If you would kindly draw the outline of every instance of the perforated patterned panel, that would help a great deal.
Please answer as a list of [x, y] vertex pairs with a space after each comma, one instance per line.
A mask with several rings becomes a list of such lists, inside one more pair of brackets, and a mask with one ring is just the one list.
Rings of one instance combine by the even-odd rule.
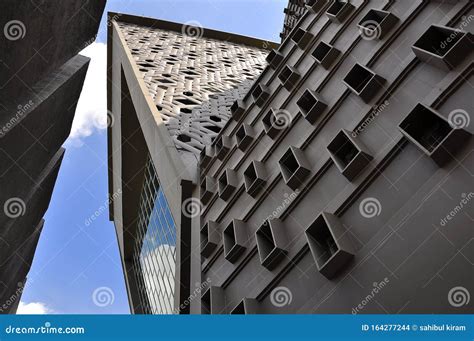
[[241, 98], [248, 90], [252, 82], [262, 71], [266, 65], [265, 58], [268, 52], [266, 50], [202, 37], [202, 29], [186, 30], [182, 33], [118, 22], [119, 26], [138, 66], [150, 94], [178, 149], [185, 150], [198, 154], [203, 147], [211, 142], [230, 117], [229, 108], [235, 100]]
[[296, 25], [299, 20], [303, 15], [306, 11], [305, 2], [304, 0], [290, 0], [287, 7], [284, 9], [285, 15], [284, 23], [282, 32], [280, 34], [282, 41], [288, 36], [291, 31]]

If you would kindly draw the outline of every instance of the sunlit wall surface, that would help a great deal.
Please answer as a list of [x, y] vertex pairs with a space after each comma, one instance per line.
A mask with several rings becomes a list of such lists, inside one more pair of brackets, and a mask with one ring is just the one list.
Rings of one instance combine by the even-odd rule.
[[159, 183], [153, 163], [148, 159], [145, 174], [145, 178], [141, 195], [139, 215], [137, 243], [135, 249], [134, 258], [137, 276], [137, 284], [140, 294], [140, 299], [146, 313], [155, 314], [172, 314], [174, 310], [174, 290], [176, 259], [176, 228], [167, 202]]

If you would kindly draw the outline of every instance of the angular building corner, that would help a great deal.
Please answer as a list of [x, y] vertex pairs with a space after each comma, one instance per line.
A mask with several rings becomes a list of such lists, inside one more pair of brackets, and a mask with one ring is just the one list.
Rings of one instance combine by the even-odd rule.
[[276, 47], [276, 44], [248, 37], [207, 29], [197, 25], [180, 24], [159, 20], [109, 12], [108, 53], [108, 108], [113, 117], [108, 133], [109, 153], [109, 191], [111, 197], [118, 193], [110, 208], [110, 217], [115, 223], [132, 312], [137, 313], [187, 313], [190, 306], [181, 306], [190, 295], [191, 253], [191, 235], [193, 219], [200, 211], [200, 201], [192, 197], [193, 189], [198, 185], [200, 151], [210, 145], [231, 116], [230, 107], [246, 93], [265, 66], [266, 49]]
[[4, 0], [0, 5], [0, 24], [3, 35], [0, 40], [0, 219], [0, 314], [15, 313], [25, 286], [34, 280], [27, 277], [44, 222], [43, 217], [48, 207], [64, 153], [62, 145], [68, 136], [90, 59], [77, 54], [95, 39], [102, 14], [105, 7], [105, 0], [84, 2], [79, 1], [43, 2]]
[[110, 13], [108, 107], [113, 116], [109, 134], [109, 189], [111, 197], [120, 192], [109, 211], [115, 224], [133, 313], [167, 314], [350, 313], [470, 313], [473, 303], [457, 304], [458, 293], [474, 293], [472, 278], [474, 194], [467, 186], [472, 182], [473, 167], [472, 82], [473, 25], [466, 21], [474, 16], [472, 1], [361, 1], [291, 0], [287, 8], [281, 45], [175, 23]]

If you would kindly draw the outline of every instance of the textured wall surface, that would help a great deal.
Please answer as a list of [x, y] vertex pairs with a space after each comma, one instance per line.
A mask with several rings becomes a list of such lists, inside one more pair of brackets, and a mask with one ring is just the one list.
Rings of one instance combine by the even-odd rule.
[[[171, 312], [188, 313], [190, 304], [181, 305], [190, 298], [190, 254], [191, 216], [187, 209], [194, 206], [194, 199], [190, 195], [198, 176], [198, 164], [199, 154], [205, 145], [209, 146], [231, 117], [230, 108], [236, 100], [244, 96], [267, 64], [265, 59], [270, 49], [279, 45], [258, 39], [210, 29], [143, 17], [138, 17], [116, 13], [109, 13], [109, 18], [114, 21], [108, 33], [109, 79], [109, 110], [114, 116], [114, 124], [109, 129], [109, 186], [111, 195], [121, 189], [122, 194], [113, 203], [111, 218], [115, 222], [132, 311], [136, 313], [167, 313]], [[143, 284], [146, 275], [136, 259], [141, 245], [149, 213], [139, 215], [141, 194], [146, 194], [143, 186], [144, 172], [147, 160], [154, 163], [158, 187], [163, 191], [176, 227], [176, 242], [167, 249], [173, 251], [173, 274], [174, 287], [166, 296], [166, 309], [156, 309], [156, 302], [150, 302], [161, 295], [146, 293], [147, 289], [160, 287], [158, 282], [148, 287]], [[170, 263], [171, 258], [160, 252], [161, 263]], [[142, 234], [137, 228], [141, 220]]]
[[[217, 134], [227, 121], [230, 114], [228, 109], [233, 102], [244, 94], [249, 87], [249, 82], [257, 77], [266, 65], [265, 57], [269, 52], [258, 48], [202, 37], [203, 28], [184, 27], [182, 32], [175, 32], [156, 28], [142, 27], [132, 24], [119, 22], [120, 27], [152, 98], [178, 148], [198, 154], [205, 144], [210, 144], [210, 139]], [[224, 106], [228, 110], [216, 110]]]
[[197, 313], [472, 313], [473, 301], [466, 298], [474, 293], [473, 273], [474, 249], [473, 239], [474, 195], [472, 185], [474, 170], [473, 138], [473, 48], [474, 14], [472, 1], [354, 1], [346, 2], [312, 1], [321, 9], [306, 12], [290, 35], [269, 58], [270, 64], [243, 100], [238, 109], [202, 160], [201, 177], [203, 183], [195, 193], [203, 202], [203, 210], [193, 226], [193, 250], [201, 249], [200, 254], [193, 254], [203, 283], [211, 283], [200, 302], [193, 301], [191, 312]]
[[90, 59], [76, 54], [94, 41], [106, 1], [80, 1], [76, 0], [54, 1], [21, 1], [5, 0], [0, 3], [0, 24], [2, 28], [0, 40], [0, 251], [0, 313], [15, 313], [19, 303], [44, 222], [43, 217], [48, 207], [64, 152], [62, 145], [69, 134]]
[[284, 11], [285, 15], [282, 32], [281, 31], [280, 35], [282, 42], [290, 33], [292, 29], [296, 26], [298, 21], [303, 15], [307, 10], [305, 6], [305, 0], [290, 0], [287, 6]]

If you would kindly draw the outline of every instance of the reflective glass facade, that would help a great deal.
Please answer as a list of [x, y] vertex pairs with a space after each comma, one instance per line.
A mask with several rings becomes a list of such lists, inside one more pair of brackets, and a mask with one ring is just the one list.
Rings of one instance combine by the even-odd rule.
[[148, 157], [140, 203], [138, 227], [138, 236], [134, 254], [134, 259], [137, 276], [137, 284], [140, 295], [140, 299], [146, 313], [153, 314], [172, 314], [174, 310], [174, 290], [176, 263], [176, 227], [167, 202], [159, 183], [153, 163]]

